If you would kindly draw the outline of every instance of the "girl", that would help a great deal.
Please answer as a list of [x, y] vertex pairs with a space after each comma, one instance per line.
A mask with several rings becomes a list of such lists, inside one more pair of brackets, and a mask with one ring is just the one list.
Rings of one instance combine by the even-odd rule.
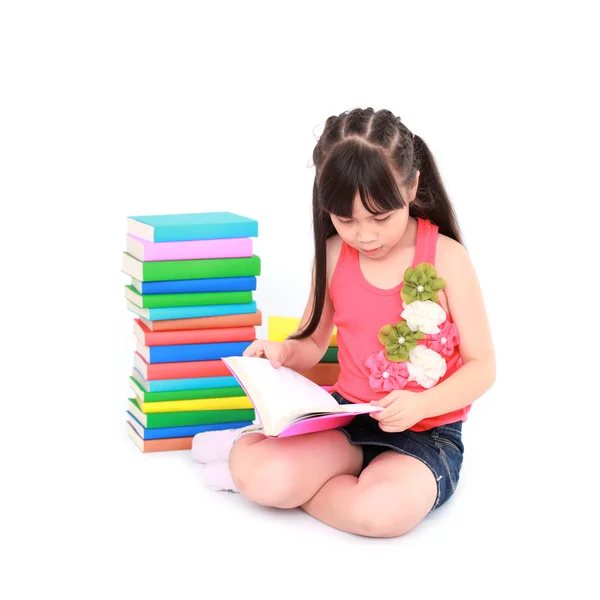
[[282, 343], [256, 340], [243, 355], [265, 357], [274, 365], [305, 371], [320, 361], [328, 346], [335, 324], [338, 330], [340, 376], [331, 393], [339, 403], [373, 402], [385, 408], [380, 412], [357, 416], [346, 428], [279, 439], [263, 437], [259, 425], [239, 430], [202, 433], [194, 437], [193, 458], [206, 464], [205, 473], [216, 489], [231, 489], [262, 505], [283, 508], [299, 507], [321, 521], [346, 532], [374, 537], [395, 537], [409, 531], [454, 494], [463, 458], [461, 431], [472, 403], [490, 388], [495, 378], [495, 357], [484, 304], [476, 274], [462, 241], [456, 217], [427, 144], [388, 110], [356, 109], [329, 118], [314, 150], [313, 224], [315, 243], [315, 263], [309, 300], [298, 332]]

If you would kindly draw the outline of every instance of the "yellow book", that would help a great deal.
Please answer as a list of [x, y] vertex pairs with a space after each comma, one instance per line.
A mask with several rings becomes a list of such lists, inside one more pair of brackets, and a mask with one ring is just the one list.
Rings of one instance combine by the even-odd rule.
[[[297, 318], [276, 316], [268, 316], [268, 339], [271, 341], [276, 341], [280, 342], [285, 340], [288, 336], [297, 331], [300, 324], [301, 319]], [[333, 333], [329, 345], [331, 347], [337, 347], [337, 328], [334, 327]]]
[[143, 413], [179, 412], [184, 411], [215, 410], [244, 409], [249, 408], [254, 408], [247, 396], [239, 396], [237, 397], [231, 397], [208, 399], [187, 400], [156, 402], [149, 402], [143, 403], [138, 400]]
[[144, 402], [143, 395], [137, 387], [132, 385], [131, 388], [135, 393], [136, 399], [142, 412], [146, 414], [154, 413], [215, 410], [245, 409], [254, 408], [247, 395], [241, 396], [217, 398], [200, 399]]

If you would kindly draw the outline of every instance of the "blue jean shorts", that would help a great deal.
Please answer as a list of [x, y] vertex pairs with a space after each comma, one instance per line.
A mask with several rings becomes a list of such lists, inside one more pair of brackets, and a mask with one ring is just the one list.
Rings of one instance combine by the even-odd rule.
[[[401, 432], [384, 432], [379, 426], [379, 422], [367, 414], [356, 416], [349, 425], [338, 428], [347, 436], [351, 444], [361, 446], [363, 451], [363, 470], [378, 455], [390, 449], [420, 460], [432, 471], [437, 482], [437, 496], [432, 511], [442, 505], [453, 495], [458, 482], [463, 460], [464, 448], [462, 441], [462, 421], [439, 426], [422, 432], [408, 430]], [[336, 392], [331, 393], [339, 404], [352, 404]]]

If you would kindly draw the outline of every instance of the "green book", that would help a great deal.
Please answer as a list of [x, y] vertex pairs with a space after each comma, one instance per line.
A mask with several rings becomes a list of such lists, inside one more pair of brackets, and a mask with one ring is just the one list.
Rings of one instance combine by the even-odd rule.
[[156, 281], [216, 278], [254, 276], [260, 275], [261, 261], [257, 255], [251, 256], [253, 257], [161, 261], [144, 262], [138, 260], [127, 252], [123, 252], [122, 272], [143, 282]]
[[141, 308], [163, 308], [189, 306], [216, 305], [251, 303], [253, 300], [251, 291], [219, 292], [193, 293], [155, 294], [140, 294], [136, 288], [132, 285], [125, 285], [125, 297], [137, 306]]
[[153, 428], [172, 427], [196, 425], [250, 421], [255, 419], [255, 409], [208, 410], [202, 411], [190, 411], [146, 414], [141, 411], [139, 405], [135, 399], [129, 398], [127, 410], [146, 428], [152, 429]]
[[326, 363], [338, 363], [338, 347], [328, 347], [325, 354], [319, 362]]
[[132, 389], [135, 393], [144, 403], [149, 402], [156, 402], [203, 399], [235, 397], [246, 396], [244, 389], [240, 385], [236, 386], [217, 388], [186, 390], [155, 392], [149, 392], [144, 389], [134, 376], [129, 376], [130, 384]]

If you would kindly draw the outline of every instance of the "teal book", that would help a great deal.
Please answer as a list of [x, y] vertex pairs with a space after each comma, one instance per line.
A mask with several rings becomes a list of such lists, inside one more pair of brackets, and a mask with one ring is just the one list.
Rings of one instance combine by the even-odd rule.
[[157, 308], [143, 308], [139, 307], [127, 299], [126, 304], [127, 308], [141, 318], [151, 321], [179, 319], [244, 314], [252, 314], [257, 312], [257, 306], [256, 301], [242, 304], [235, 304], [196, 306]]
[[165, 242], [258, 237], [258, 224], [256, 220], [229, 212], [205, 212], [201, 213], [171, 214], [139, 216], [129, 216], [127, 223], [127, 232], [140, 238], [152, 242]]

